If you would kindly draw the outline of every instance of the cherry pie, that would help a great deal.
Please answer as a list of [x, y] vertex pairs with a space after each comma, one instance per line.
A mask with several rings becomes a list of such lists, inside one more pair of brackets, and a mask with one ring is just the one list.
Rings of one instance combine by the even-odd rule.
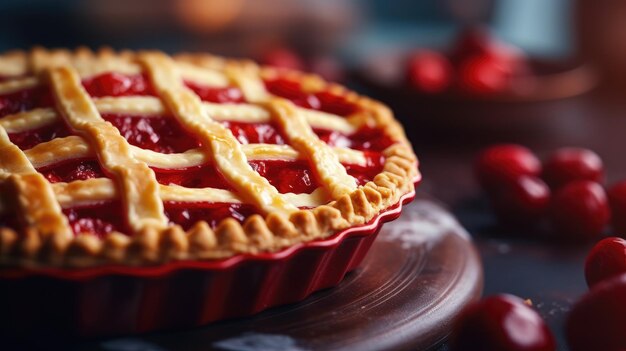
[[324, 238], [344, 229], [366, 223], [410, 193], [418, 179], [417, 160], [401, 127], [386, 106], [313, 76], [291, 71], [260, 67], [252, 62], [229, 60], [203, 54], [183, 54], [171, 57], [159, 52], [66, 51], [38, 49], [27, 52], [11, 52], [0, 56], [0, 263], [5, 266], [43, 265], [80, 267], [111, 263], [141, 265], [178, 260], [204, 260], [279, 250], [299, 243]]

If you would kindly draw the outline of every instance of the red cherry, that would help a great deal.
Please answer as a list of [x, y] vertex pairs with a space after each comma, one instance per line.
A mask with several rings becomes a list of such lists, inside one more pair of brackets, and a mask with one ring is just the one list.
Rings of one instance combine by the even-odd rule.
[[604, 174], [603, 163], [600, 157], [594, 152], [590, 150], [581, 148], [562, 148], [555, 151], [547, 160], [543, 166], [543, 175], [544, 179], [551, 187], [556, 188], [575, 180], [588, 180], [600, 183]]
[[264, 53], [261, 58], [260, 62], [265, 65], [288, 69], [297, 70], [304, 70], [305, 65], [301, 57], [293, 51], [289, 49], [285, 48], [274, 48]]
[[510, 79], [513, 69], [509, 62], [493, 55], [487, 54], [471, 56], [460, 64], [459, 71], [460, 87], [465, 91], [478, 94], [490, 94], [502, 92], [507, 89], [510, 83]]
[[615, 237], [611, 237], [602, 240], [593, 247], [586, 259], [585, 266], [585, 275], [587, 283], [590, 287], [602, 281], [626, 272], [626, 240]]
[[559, 189], [555, 194], [552, 200], [551, 207], [551, 219], [555, 229], [560, 235], [568, 238], [582, 240], [594, 239], [600, 236], [610, 219], [610, 210], [607, 197], [603, 188], [597, 183], [584, 180], [569, 183]]
[[521, 50], [500, 40], [495, 36], [491, 32], [487, 27], [474, 27], [469, 29], [464, 30], [459, 36], [451, 51], [452, 62], [459, 63], [470, 57], [478, 55], [487, 55], [512, 63], [511, 67], [525, 68], [526, 64], [525, 56]]
[[545, 323], [535, 310], [528, 306], [524, 301], [517, 297], [509, 295], [496, 295], [484, 299], [465, 308], [455, 321], [451, 338], [451, 350], [458, 351], [549, 351], [555, 350], [555, 341], [553, 336]]
[[490, 193], [490, 198], [498, 216], [503, 222], [514, 223], [529, 223], [528, 220], [535, 220], [541, 218], [547, 211], [550, 201], [550, 189], [541, 179], [531, 176], [523, 175], [510, 182], [504, 183], [497, 190]]
[[429, 93], [438, 93], [443, 91], [450, 86], [452, 78], [452, 66], [446, 57], [441, 54], [434, 51], [427, 50], [423, 50], [412, 55], [409, 59], [407, 65], [407, 77], [409, 82], [412, 87], [418, 90]]
[[575, 304], [567, 319], [566, 326], [566, 334], [569, 346], [572, 351], [593, 351], [597, 350], [608, 351], [626, 350], [626, 293], [626, 273], [596, 285]]
[[614, 215], [612, 217], [612, 223], [613, 229], [616, 234], [620, 236], [626, 235], [626, 179], [616, 184], [611, 188], [609, 189], [608, 193], [611, 209]]
[[498, 144], [490, 147], [482, 151], [475, 163], [475, 170], [477, 178], [484, 189], [488, 190], [498, 188], [500, 184], [512, 182], [517, 178], [523, 175], [538, 176], [541, 170], [541, 164], [537, 157], [527, 148], [523, 146], [514, 144]]

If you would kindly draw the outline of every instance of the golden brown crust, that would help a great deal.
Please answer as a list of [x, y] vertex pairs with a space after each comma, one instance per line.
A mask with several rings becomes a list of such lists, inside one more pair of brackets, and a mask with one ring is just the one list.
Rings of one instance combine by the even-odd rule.
[[[294, 106], [285, 100], [270, 96], [259, 83], [260, 78], [283, 77], [300, 81], [304, 90], [311, 91], [328, 90], [359, 106], [359, 112], [345, 119], [355, 127], [365, 125], [378, 128], [396, 143], [384, 150], [385, 162], [382, 172], [369, 183], [347, 191], [346, 182], [330, 185], [333, 200], [326, 204], [307, 210], [269, 212], [264, 218], [258, 215], [250, 216], [242, 224], [231, 218], [224, 220], [213, 229], [205, 222], [198, 222], [185, 232], [178, 226], [170, 226], [164, 229], [152, 227], [139, 228], [137, 233], [130, 237], [120, 233], [111, 233], [101, 240], [92, 235], [84, 234], [65, 240], [67, 233], [46, 233], [30, 228], [22, 233], [0, 227], [0, 263], [7, 265], [56, 265], [81, 267], [107, 263], [121, 263], [135, 265], [152, 264], [175, 260], [219, 259], [243, 253], [251, 254], [282, 249], [298, 243], [327, 237], [343, 229], [368, 222], [382, 211], [397, 203], [403, 195], [414, 190], [414, 183], [419, 177], [416, 158], [400, 124], [395, 120], [391, 111], [381, 103], [358, 95], [337, 84], [328, 83], [317, 76], [293, 71], [286, 72], [258, 66], [250, 61], [228, 60], [204, 54], [182, 54], [172, 57], [178, 71], [186, 78], [190, 76], [214, 84], [234, 84], [241, 88], [247, 100], [262, 105], [273, 99], [279, 100], [275, 106]], [[57, 67], [74, 67], [81, 76], [111, 71], [119, 71], [123, 73], [141, 72], [142, 65], [138, 55], [132, 52], [114, 53], [109, 49], [94, 53], [83, 48], [74, 52], [59, 50], [51, 51], [36, 49], [32, 53], [14, 52], [0, 56], [0, 76], [27, 76], [33, 72], [47, 72]], [[21, 79], [23, 87], [41, 84], [42, 79], [37, 76]], [[18, 85], [0, 82], [0, 93], [22, 88]], [[301, 155], [314, 152], [301, 145], [296, 147]], [[140, 57], [163, 56], [159, 53], [142, 53]], [[329, 155], [328, 147], [322, 155]], [[303, 127], [299, 118], [298, 127]]]

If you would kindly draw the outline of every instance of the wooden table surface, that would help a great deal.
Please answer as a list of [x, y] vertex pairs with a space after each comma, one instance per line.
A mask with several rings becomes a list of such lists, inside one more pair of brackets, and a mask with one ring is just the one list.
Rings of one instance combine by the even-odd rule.
[[495, 142], [513, 142], [525, 145], [544, 157], [555, 148], [566, 146], [587, 147], [595, 151], [603, 158], [607, 171], [607, 185], [626, 177], [626, 157], [622, 150], [626, 150], [626, 108], [625, 99], [596, 90], [585, 95], [557, 101], [516, 103], [467, 102], [457, 104], [449, 101], [428, 99], [417, 100], [414, 106], [399, 107], [398, 116], [403, 122], [419, 156], [424, 177], [421, 189], [448, 204], [461, 222], [474, 238], [482, 256], [485, 272], [485, 294], [508, 293], [531, 299], [553, 330], [559, 340], [559, 350], [567, 350], [563, 335], [563, 323], [572, 305], [587, 289], [583, 274], [584, 259], [592, 244], [570, 245], [563, 243], [550, 243], [532, 238], [532, 233], [513, 236], [510, 229], [499, 228], [473, 177], [472, 161], [480, 149]]

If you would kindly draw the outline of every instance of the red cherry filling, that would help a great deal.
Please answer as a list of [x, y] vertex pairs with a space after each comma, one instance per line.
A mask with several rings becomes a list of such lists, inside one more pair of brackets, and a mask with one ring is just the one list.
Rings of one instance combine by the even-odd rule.
[[203, 165], [199, 166], [180, 169], [165, 169], [153, 168], [158, 182], [165, 185], [177, 185], [190, 188], [203, 188], [208, 187], [222, 189], [231, 189], [231, 187], [222, 175], [213, 165]]
[[365, 151], [366, 165], [364, 166], [352, 164], [345, 164], [344, 166], [349, 174], [356, 179], [358, 185], [363, 185], [370, 181], [372, 181], [376, 175], [382, 172], [383, 166], [385, 159], [381, 154], [375, 152], [371, 152]]
[[[292, 193], [299, 194], [312, 192], [320, 186], [316, 179], [314, 172], [306, 161], [302, 160], [293, 161], [277, 160], [258, 160], [249, 162], [252, 168], [268, 181], [281, 193]], [[163, 169], [153, 168], [158, 182], [167, 185], [173, 184], [191, 188], [201, 188], [208, 187], [228, 190], [232, 188], [221, 174], [211, 164], [181, 169]], [[384, 159], [379, 153], [366, 153], [366, 166], [345, 164], [346, 172], [356, 179], [358, 185], [362, 185], [373, 179], [377, 174], [381, 172]]]
[[356, 131], [358, 132], [350, 136], [352, 143], [351, 148], [358, 150], [366, 151], [368, 150], [381, 152], [391, 145], [395, 143], [388, 135], [382, 133], [381, 129], [374, 128], [364, 127]]
[[20, 149], [25, 150], [29, 149], [40, 143], [47, 142], [53, 139], [63, 137], [70, 135], [70, 132], [66, 126], [62, 123], [56, 123], [36, 129], [17, 133], [10, 133], [9, 137], [12, 143], [16, 144]]
[[[199, 221], [205, 221], [212, 227], [216, 227], [222, 220], [231, 217], [242, 223], [248, 217], [257, 213], [253, 206], [244, 204], [212, 203], [202, 202], [192, 203], [166, 202], [164, 212], [171, 222], [180, 225], [186, 230]], [[94, 234], [101, 238], [114, 231], [128, 234], [127, 225], [122, 221], [121, 206], [115, 202], [106, 202], [93, 205], [62, 210], [69, 220], [71, 228], [75, 234], [87, 233]], [[3, 226], [18, 227], [15, 223], [11, 223], [8, 219], [1, 222]]]
[[345, 97], [325, 91], [312, 94], [304, 92], [299, 82], [281, 78], [265, 81], [266, 88], [273, 94], [290, 100], [295, 104], [302, 107], [321, 111], [342, 116], [347, 116], [356, 112], [358, 107], [355, 104], [348, 101]]
[[240, 89], [233, 87], [216, 87], [204, 86], [189, 82], [184, 83], [199, 96], [201, 100], [209, 102], [218, 103], [241, 103], [245, 102], [244, 96]]
[[254, 207], [250, 205], [240, 204], [216, 203], [204, 203], [206, 202], [191, 203], [167, 202], [165, 205], [165, 214], [171, 222], [175, 223], [181, 226], [186, 230], [190, 229], [197, 221], [206, 221], [211, 227], [215, 227], [224, 219], [229, 218], [233, 218], [241, 223], [248, 217], [256, 213]]
[[258, 123], [246, 123], [227, 121], [229, 122], [223, 122], [223, 125], [230, 129], [233, 134], [241, 144], [261, 143], [283, 145], [287, 143], [276, 128], [272, 124]]
[[125, 232], [126, 225], [123, 222], [119, 204], [115, 202], [107, 202], [94, 205], [81, 207], [77, 207], [63, 210], [69, 221], [71, 227], [75, 234], [86, 233], [90, 233], [102, 237], [113, 231]]
[[268, 91], [273, 94], [290, 100], [295, 104], [302, 107], [318, 110], [321, 108], [321, 103], [315, 95], [306, 93], [301, 90], [300, 83], [294, 81], [283, 79], [276, 79], [274, 80], [265, 81], [265, 84]]
[[381, 152], [388, 147], [395, 143], [394, 141], [386, 135], [379, 129], [364, 127], [351, 135], [345, 135], [336, 131], [321, 129], [314, 129], [314, 131], [320, 139], [329, 145], [335, 147], [349, 148], [364, 151], [372, 151]]
[[293, 193], [297, 194], [313, 192], [319, 185], [314, 175], [307, 162], [302, 160], [294, 161], [267, 160], [261, 161], [253, 161], [249, 162], [253, 169], [266, 179], [281, 193]]
[[539, 175], [541, 171], [541, 164], [538, 158], [527, 148], [520, 145], [512, 144], [502, 144], [492, 146], [482, 151], [475, 163], [475, 172], [479, 182], [483, 188], [488, 191], [499, 188], [503, 184], [511, 183], [521, 176], [530, 176], [535, 177]]
[[129, 76], [118, 73], [106, 73], [87, 79], [83, 80], [83, 86], [92, 97], [119, 96], [146, 95], [155, 95], [149, 79], [143, 75], [135, 75]]
[[119, 129], [120, 133], [132, 145], [162, 153], [180, 153], [191, 149], [196, 148], [201, 144], [193, 137], [187, 134], [174, 118], [160, 117], [143, 117], [107, 114], [102, 117]]
[[49, 107], [53, 105], [52, 95], [47, 87], [37, 87], [35, 88], [27, 89], [7, 94], [0, 95], [0, 117], [41, 107]]
[[38, 170], [50, 183], [63, 182], [70, 182], [80, 180], [84, 180], [92, 178], [96, 178], [105, 177], [104, 173], [101, 168], [99, 162], [96, 160], [81, 160], [75, 159], [45, 167], [38, 169]]
[[[160, 117], [144, 117], [117, 115], [103, 115], [103, 118], [110, 122], [119, 129], [121, 133], [132, 145], [162, 153], [180, 153], [199, 146], [200, 142], [185, 132], [181, 125], [174, 118]], [[270, 124], [260, 123], [244, 123], [227, 121], [222, 124], [229, 129], [241, 144], [259, 143], [276, 144], [285, 144], [284, 139], [276, 128]]]
[[[250, 161], [249, 163], [253, 169], [270, 182], [281, 193], [310, 193], [315, 190], [319, 186], [308, 164], [304, 161], [263, 160], [264, 161]], [[173, 184], [193, 188], [198, 188], [209, 187], [229, 190], [231, 187], [220, 172], [216, 170], [214, 166], [210, 165], [204, 165], [183, 169], [174, 169], [166, 170], [153, 168], [159, 183], [167, 185]]]

